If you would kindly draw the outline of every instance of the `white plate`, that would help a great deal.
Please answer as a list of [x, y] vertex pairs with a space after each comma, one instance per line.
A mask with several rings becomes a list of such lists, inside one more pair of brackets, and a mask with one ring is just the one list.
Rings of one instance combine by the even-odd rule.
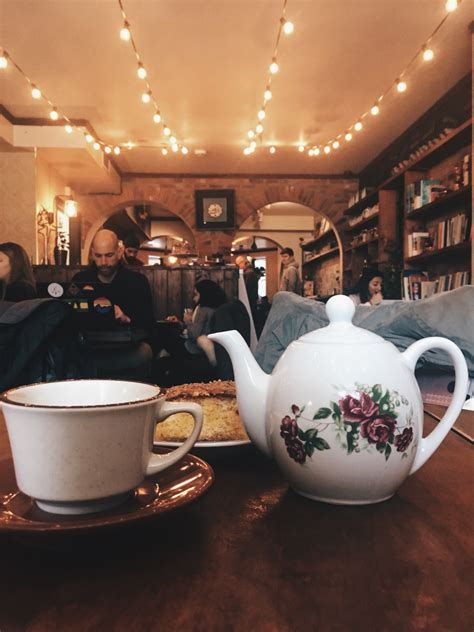
[[[200, 441], [195, 443], [194, 448], [204, 449], [211, 448], [222, 448], [235, 447], [248, 445], [252, 442], [249, 440], [235, 440], [233, 441], [218, 441], [210, 442], [212, 441], [204, 442]], [[156, 441], [154, 443], [155, 446], [170, 447], [179, 447], [183, 442]]]

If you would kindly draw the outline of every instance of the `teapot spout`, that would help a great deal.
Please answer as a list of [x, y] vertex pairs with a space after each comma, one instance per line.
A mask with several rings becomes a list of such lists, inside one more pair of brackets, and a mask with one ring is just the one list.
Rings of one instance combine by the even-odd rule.
[[223, 346], [229, 354], [232, 362], [236, 385], [238, 410], [248, 434], [252, 441], [259, 449], [271, 457], [271, 452], [266, 433], [266, 405], [270, 376], [261, 369], [252, 354], [247, 344], [239, 332], [233, 330], [209, 334], [209, 338]]

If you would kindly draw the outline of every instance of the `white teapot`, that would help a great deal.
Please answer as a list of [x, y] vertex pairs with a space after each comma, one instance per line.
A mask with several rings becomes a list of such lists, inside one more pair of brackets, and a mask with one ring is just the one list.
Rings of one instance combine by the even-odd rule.
[[[275, 458], [283, 474], [297, 493], [313, 499], [335, 504], [365, 504], [379, 502], [390, 498], [406, 478], [420, 468], [440, 445], [462, 409], [468, 385], [468, 373], [465, 359], [459, 348], [447, 338], [431, 337], [417, 341], [401, 354], [393, 344], [375, 334], [352, 324], [355, 307], [350, 298], [339, 294], [328, 301], [326, 309], [330, 325], [306, 334], [289, 345], [270, 376], [261, 370], [240, 334], [234, 331], [216, 333], [208, 336], [225, 347], [232, 360], [236, 383], [238, 408], [250, 438], [266, 454]], [[452, 400], [442, 420], [427, 438], [422, 438], [423, 420], [423, 404], [414, 371], [418, 358], [430, 348], [441, 348], [451, 356], [455, 370], [455, 388]]]

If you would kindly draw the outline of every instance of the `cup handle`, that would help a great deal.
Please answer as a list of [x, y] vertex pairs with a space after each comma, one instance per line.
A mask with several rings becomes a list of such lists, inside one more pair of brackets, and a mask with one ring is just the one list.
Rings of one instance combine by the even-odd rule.
[[167, 402], [165, 401], [161, 407], [157, 423], [162, 421], [169, 416], [175, 413], [182, 412], [190, 413], [194, 419], [194, 426], [190, 435], [182, 445], [171, 452], [163, 455], [152, 454], [149, 460], [146, 472], [147, 476], [155, 474], [163, 470], [177, 462], [190, 451], [197, 439], [201, 431], [203, 420], [202, 409], [200, 405], [194, 403], [176, 402]]
[[448, 433], [461, 411], [465, 401], [469, 380], [466, 360], [457, 345], [448, 339], [441, 337], [429, 337], [415, 342], [402, 353], [402, 359], [413, 373], [419, 357], [429, 349], [436, 348], [446, 351], [452, 360], [455, 371], [455, 386], [452, 399], [444, 415], [434, 430], [425, 438], [421, 438], [413, 464], [409, 474], [413, 474], [431, 457]]

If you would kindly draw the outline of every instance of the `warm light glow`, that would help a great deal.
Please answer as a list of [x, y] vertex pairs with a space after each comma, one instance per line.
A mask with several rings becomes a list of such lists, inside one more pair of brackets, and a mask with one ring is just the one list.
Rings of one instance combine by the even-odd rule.
[[337, 140], [335, 140], [332, 144], [332, 146], [334, 149], [338, 149], [340, 145], [339, 141]]
[[147, 71], [146, 70], [140, 62], [138, 69], [137, 70], [137, 74], [140, 79], [145, 79], [147, 75]]
[[279, 69], [279, 66], [275, 59], [274, 59], [270, 65], [269, 69], [272, 75], [278, 73]]
[[40, 99], [42, 95], [41, 96], [41, 91], [35, 86], [33, 86], [31, 93], [32, 97], [35, 99]]
[[264, 98], [267, 102], [268, 101], [272, 99], [272, 93], [270, 89], [268, 88], [267, 88], [264, 93]]
[[348, 132], [345, 135], [345, 139], [348, 143], [349, 142], [351, 141], [353, 137], [352, 133]]
[[130, 150], [131, 149], [134, 147], [135, 147], [135, 143], [131, 142], [133, 141], [128, 141], [125, 146]]
[[314, 148], [313, 150], [313, 154], [316, 156], [318, 156], [320, 153], [320, 149], [318, 148]]
[[167, 257], [169, 264], [173, 264], [177, 263], [178, 259], [176, 256], [172, 255], [171, 255]]
[[99, 150], [101, 146], [100, 147], [100, 142], [99, 144], [96, 140], [96, 142], [94, 142], [93, 147], [95, 150]]
[[252, 153], [252, 149], [250, 147], [246, 147], [243, 151], [244, 155], [248, 155]]
[[308, 155], [311, 156], [315, 155], [314, 154], [314, 149], [309, 149], [308, 151]]
[[148, 103], [151, 101], [151, 94], [149, 91], [145, 93], [143, 93], [141, 98], [143, 103], [147, 104]]
[[128, 22], [125, 22], [121, 30], [120, 31], [120, 38], [124, 41], [129, 41], [131, 37], [131, 35]]
[[106, 154], [110, 154], [112, 151], [111, 147], [109, 146], [105, 146], [104, 150]]
[[266, 114], [264, 110], [262, 108], [257, 114], [257, 116], [260, 121], [265, 119]]
[[162, 155], [166, 156], [168, 154], [168, 150], [166, 148], [162, 148], [161, 152], [162, 154]]
[[66, 133], [71, 134], [73, 131], [73, 127], [71, 125], [67, 124], [66, 123], [65, 128]]
[[403, 81], [399, 80], [398, 82], [397, 80], [397, 91], [401, 93], [405, 92], [407, 88], [407, 85], [405, 81]]
[[89, 143], [91, 143], [94, 139], [88, 132], [85, 136], [86, 141]]
[[380, 110], [379, 106], [376, 104], [374, 104], [371, 109], [370, 111], [373, 116], [377, 116], [379, 114]]
[[8, 65], [8, 58], [5, 52], [0, 55], [0, 69], [6, 69]]
[[447, 12], [452, 12], [456, 10], [458, 5], [458, 1], [456, 0], [447, 0], [445, 6]]
[[50, 112], [50, 118], [55, 121], [58, 120], [59, 116], [58, 112], [57, 112], [56, 108], [53, 108]]
[[257, 145], [256, 141], [252, 140], [249, 145], [249, 146], [251, 149], [255, 149]]
[[324, 153], [328, 154], [332, 151], [331, 150], [330, 146], [326, 145], [324, 148]]
[[363, 125], [361, 121], [357, 121], [354, 126], [355, 131], [361, 131], [363, 127]]
[[272, 155], [273, 154], [276, 152], [276, 148], [273, 146], [272, 145], [269, 149], [269, 151]]
[[74, 200], [66, 200], [64, 203], [64, 210], [67, 216], [70, 217], [76, 217], [77, 215], [77, 202]]
[[263, 129], [263, 125], [259, 123], [259, 124], [256, 125], [256, 131], [259, 135], [260, 134], [262, 133], [264, 128]]
[[187, 155], [189, 152], [187, 148], [188, 147], [183, 146], [181, 149], [181, 151], [183, 155]]
[[431, 61], [434, 57], [434, 53], [432, 49], [430, 48], [426, 48], [426, 46], [423, 50], [423, 60], [426, 61]]
[[302, 144], [301, 143], [298, 147], [298, 151], [300, 152], [304, 152], [305, 150], [305, 146]]
[[294, 24], [290, 21], [284, 21], [283, 28], [284, 33], [287, 35], [289, 35], [293, 33], [294, 31]]
[[247, 133], [248, 138], [251, 139], [254, 137], [255, 133], [253, 130], [249, 130]]
[[121, 151], [120, 147], [119, 146], [115, 146], [113, 151], [115, 155], [120, 155]]
[[169, 127], [165, 126], [163, 129], [163, 132], [165, 136], [169, 136], [171, 135], [171, 131]]
[[177, 143], [175, 143], [171, 145], [171, 148], [174, 153], [178, 152], [179, 147]]
[[156, 123], [160, 123], [161, 121], [161, 116], [159, 112], [156, 112], [153, 116], [153, 121]]

